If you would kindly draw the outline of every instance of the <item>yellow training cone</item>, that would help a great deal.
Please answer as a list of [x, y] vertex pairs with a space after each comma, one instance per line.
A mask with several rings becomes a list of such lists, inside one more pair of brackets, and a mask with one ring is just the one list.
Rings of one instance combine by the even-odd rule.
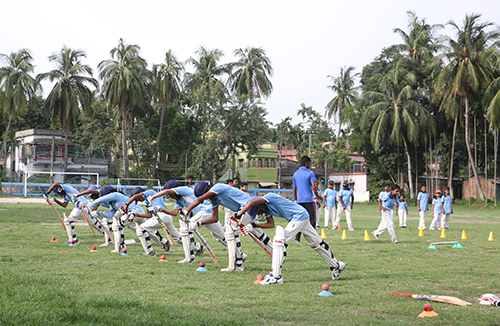
[[444, 227], [443, 229], [442, 227], [441, 234], [440, 238], [446, 238], [446, 235]]
[[343, 231], [342, 235], [341, 240], [345, 240], [347, 238], [346, 234], [346, 230], [343, 230]]
[[465, 230], [463, 230], [462, 233], [461, 239], [464, 240], [468, 239], [467, 238]]
[[370, 238], [368, 233], [367, 230], [365, 230], [364, 235], [364, 241], [370, 241]]
[[423, 229], [421, 228], [419, 228], [419, 231], [418, 236], [424, 236]]
[[493, 233], [491, 230], [488, 238], [488, 241], [494, 241], [494, 238]]
[[323, 227], [321, 233], [321, 238], [324, 239], [328, 238], [327, 237], [324, 229]]

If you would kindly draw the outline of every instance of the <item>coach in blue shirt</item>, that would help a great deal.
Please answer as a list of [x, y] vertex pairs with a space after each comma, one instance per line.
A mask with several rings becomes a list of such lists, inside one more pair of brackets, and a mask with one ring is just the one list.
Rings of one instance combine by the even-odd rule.
[[[317, 181], [314, 173], [309, 170], [311, 163], [311, 159], [307, 156], [303, 156], [300, 160], [300, 168], [293, 174], [293, 193], [295, 201], [300, 205], [304, 207], [308, 213], [310, 222], [314, 229], [316, 225], [316, 206], [315, 208], [313, 193], [320, 202], [321, 198], [318, 194], [315, 182]], [[301, 233], [300, 232], [296, 234], [295, 242], [300, 242]]]

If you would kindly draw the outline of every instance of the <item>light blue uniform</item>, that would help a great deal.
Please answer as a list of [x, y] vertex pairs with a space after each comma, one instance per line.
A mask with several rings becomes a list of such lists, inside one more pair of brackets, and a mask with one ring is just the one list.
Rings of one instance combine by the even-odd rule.
[[[63, 184], [61, 184], [62, 189], [66, 192], [66, 195], [64, 197], [64, 202], [68, 202], [68, 203], [72, 202], [72, 198], [74, 194], [75, 195], [79, 193], [79, 191], [73, 187], [69, 185]], [[83, 196], [79, 197], [78, 196], [78, 200], [83, 203], [88, 204], [88, 203], [87, 199]]]
[[[117, 192], [115, 192], [99, 198], [88, 205], [91, 208], [104, 204], [109, 204], [109, 212], [105, 212], [99, 211], [98, 213], [100, 217], [107, 218], [113, 218], [114, 214], [119, 210], [121, 205], [125, 206], [127, 201], [130, 199], [129, 197]], [[131, 210], [140, 213], [144, 213], [144, 210], [137, 203], [133, 202], [129, 206], [129, 210]]]
[[399, 201], [398, 199], [399, 209], [402, 210], [406, 210], [407, 206], [407, 202], [405, 201]]
[[394, 205], [397, 201], [397, 197], [392, 196], [392, 194], [390, 193], [383, 193], [381, 197], [382, 203], [382, 207], [386, 208], [386, 210], [393, 210], [394, 206]]
[[427, 211], [428, 209], [428, 201], [429, 197], [428, 193], [419, 192], [417, 196], [417, 200], [420, 200], [420, 206], [421, 211]]
[[433, 198], [432, 204], [434, 205], [434, 210], [433, 212], [438, 214], [442, 214], [441, 199]]
[[[346, 207], [350, 207], [351, 205], [351, 200], [350, 198], [354, 196], [353, 191], [353, 190], [349, 188], [350, 189], [341, 189], [339, 192], [339, 197]], [[341, 202], [339, 200], [339, 205], [342, 206]]]
[[451, 214], [452, 212], [452, 197], [450, 196], [443, 195], [442, 199], [441, 197], [442, 204], [443, 202], [444, 213], [447, 214]]
[[[151, 206], [158, 206], [166, 210], [167, 210], [167, 208], [162, 198], [160, 197], [158, 197], [154, 199], [153, 200], [151, 204], [150, 202]], [[149, 189], [143, 192], [146, 198], [152, 196], [156, 194], [157, 192], [151, 189]]]
[[249, 198], [247, 194], [240, 190], [236, 188], [229, 186], [225, 184], [215, 184], [209, 191], [216, 194], [210, 198], [211, 204], [212, 202], [212, 207], [216, 207], [219, 205], [229, 208], [232, 212], [237, 212], [243, 208], [246, 204]]
[[336, 205], [336, 199], [337, 195], [336, 190], [328, 188], [325, 191], [324, 195], [326, 196], [326, 201], [325, 205], [329, 207], [335, 207]]
[[309, 215], [307, 211], [301, 206], [293, 202], [278, 195], [273, 193], [270, 193], [263, 196], [266, 201], [267, 210], [265, 211], [266, 216], [272, 216], [285, 218], [288, 222], [293, 221], [303, 221], [309, 219]]
[[[175, 203], [174, 209], [181, 209], [189, 207], [197, 198], [194, 194], [194, 190], [187, 186], [181, 186], [183, 187], [178, 187], [171, 189], [178, 195], [182, 197], [176, 200], [176, 205]], [[205, 201], [199, 205], [192, 210], [192, 212], [195, 216], [199, 211], [205, 211], [211, 214], [212, 210], [212, 206], [207, 202]]]

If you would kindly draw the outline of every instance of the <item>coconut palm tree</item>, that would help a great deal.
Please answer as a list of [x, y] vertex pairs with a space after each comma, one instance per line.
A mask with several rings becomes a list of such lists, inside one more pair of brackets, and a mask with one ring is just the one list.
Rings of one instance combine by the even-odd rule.
[[181, 84], [180, 75], [184, 67], [176, 58], [170, 49], [165, 55], [164, 63], [153, 66], [154, 86], [154, 92], [161, 106], [160, 123], [157, 140], [156, 149], [156, 168], [154, 169], [152, 178], [155, 178], [156, 169], [158, 169], [160, 161], [160, 155], [159, 151], [163, 128], [164, 112], [165, 108], [170, 106], [171, 104], [180, 99], [181, 89]]
[[286, 146], [286, 141], [288, 137], [288, 135], [292, 127], [291, 122], [292, 118], [288, 116], [279, 123], [276, 127], [277, 138], [279, 147], [279, 161], [278, 166], [279, 170], [278, 179], [278, 188], [281, 188], [281, 176], [282, 164], [281, 164], [283, 145], [285, 144]]
[[265, 51], [262, 48], [248, 47], [244, 49], [238, 49], [234, 51], [235, 56], [240, 60], [229, 65], [230, 69], [235, 71], [231, 73], [228, 82], [230, 89], [238, 95], [251, 95], [257, 97], [269, 97], [273, 89], [272, 83], [269, 78], [273, 75], [273, 71], [270, 60], [266, 55]]
[[86, 58], [85, 52], [81, 50], [74, 50], [64, 46], [59, 53], [54, 53], [49, 56], [49, 62], [53, 62], [56, 68], [48, 72], [37, 75], [37, 80], [41, 81], [47, 79], [51, 82], [56, 81], [54, 86], [44, 102], [43, 109], [46, 115], [52, 119], [53, 124], [65, 132], [64, 167], [65, 171], [67, 167], [68, 146], [67, 139], [67, 134], [71, 128], [76, 127], [78, 119], [82, 110], [88, 114], [91, 110], [93, 95], [89, 85], [98, 88], [98, 81], [91, 77], [93, 73], [91, 67], [82, 63], [82, 58]]
[[340, 133], [342, 124], [342, 113], [343, 109], [349, 106], [352, 106], [358, 97], [357, 87], [354, 86], [356, 77], [360, 73], [353, 74], [355, 67], [351, 66], [347, 68], [343, 66], [340, 71], [340, 76], [336, 77], [329, 75], [333, 84], [328, 87], [337, 95], [329, 101], [325, 108], [325, 114], [328, 119], [332, 119], [333, 116], [337, 116], [339, 125], [337, 134], [336, 145], [340, 137]]
[[447, 52], [437, 57], [438, 60], [447, 59], [448, 62], [439, 75], [435, 85], [437, 97], [445, 99], [451, 96], [459, 102], [465, 119], [465, 138], [469, 161], [474, 173], [477, 189], [480, 197], [483, 201], [485, 196], [481, 185], [478, 178], [477, 168], [476, 163], [471, 151], [469, 135], [470, 129], [469, 123], [470, 109], [470, 101], [471, 97], [487, 87], [492, 80], [491, 73], [492, 70], [490, 57], [497, 50], [490, 46], [500, 38], [499, 32], [486, 30], [494, 24], [487, 22], [480, 22], [479, 19], [481, 15], [477, 14], [466, 15], [463, 23], [463, 27], [459, 27], [454, 21], [450, 20], [447, 24], [455, 30], [457, 35], [457, 39], [446, 38], [448, 48]]
[[10, 55], [0, 54], [0, 59], [5, 65], [0, 68], [0, 108], [3, 115], [8, 120], [2, 144], [2, 151], [0, 157], [7, 153], [7, 140], [13, 117], [25, 114], [27, 110], [28, 103], [41, 89], [40, 85], [32, 75], [34, 71], [33, 58], [29, 49], [20, 49], [19, 51], [10, 53]]
[[407, 158], [408, 174], [410, 193], [410, 197], [414, 196], [412, 176], [411, 161], [409, 151], [409, 142], [416, 143], [422, 135], [432, 124], [431, 116], [428, 110], [415, 100], [419, 94], [419, 90], [412, 89], [416, 82], [416, 76], [402, 68], [398, 64], [389, 74], [380, 78], [379, 85], [380, 92], [370, 91], [363, 93], [364, 98], [372, 104], [367, 107], [363, 115], [362, 123], [365, 127], [371, 125], [370, 139], [376, 153], [380, 150], [382, 142], [388, 141], [397, 146], [403, 145]]
[[140, 57], [140, 47], [137, 45], [125, 44], [123, 39], [119, 39], [119, 44], [110, 51], [111, 59], [105, 60], [99, 63], [100, 77], [103, 81], [102, 92], [107, 102], [109, 112], [114, 112], [121, 121], [122, 150], [124, 175], [128, 178], [129, 172], [127, 138], [128, 128], [132, 120], [136, 117], [137, 111], [141, 111], [149, 107], [150, 102], [147, 87], [149, 76], [146, 61]]

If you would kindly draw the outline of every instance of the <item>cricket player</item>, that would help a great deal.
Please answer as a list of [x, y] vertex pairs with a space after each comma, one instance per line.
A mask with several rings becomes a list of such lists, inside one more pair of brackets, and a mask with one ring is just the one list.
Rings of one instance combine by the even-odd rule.
[[94, 211], [93, 213], [105, 218], [113, 218], [112, 228], [114, 235], [114, 239], [115, 249], [111, 252], [119, 253], [122, 249], [126, 248], [124, 241], [124, 233], [123, 228], [128, 227], [133, 230], [135, 230], [137, 235], [146, 254], [151, 256], [155, 256], [155, 252], [151, 246], [151, 242], [148, 232], [141, 227], [139, 223], [135, 223], [135, 228], [133, 225], [133, 220], [137, 213], [144, 213], [144, 211], [137, 203], [132, 203], [128, 208], [131, 212], [127, 214], [126, 210], [119, 208], [123, 205], [125, 209], [126, 202], [130, 199], [125, 195], [117, 191], [112, 186], [107, 185], [100, 189], [100, 198], [83, 207], [90, 212], [93, 208], [105, 203], [109, 204], [110, 208], [109, 212]]
[[[74, 225], [73, 223], [82, 215], [82, 212], [78, 206], [76, 202], [73, 202], [72, 196], [79, 194], [78, 190], [69, 185], [57, 182], [55, 183], [48, 189], [47, 194], [51, 194], [54, 190], [56, 193], [64, 198], [63, 201], [61, 201], [55, 198], [45, 198], [52, 204], [56, 203], [65, 208], [66, 208], [69, 202], [73, 203], [75, 206], [69, 215], [64, 214], [64, 223], [68, 236], [69, 240], [64, 243], [71, 243], [72, 239], [76, 243], [80, 243], [76, 235]], [[100, 225], [93, 217], [89, 215], [89, 220], [95, 229], [97, 229], [104, 236], [105, 232]], [[88, 204], [87, 198], [83, 197], [79, 197], [78, 201], [83, 203]]]
[[[207, 203], [203, 203], [192, 211], [194, 216], [190, 218], [188, 223], [181, 218], [179, 222], [180, 224], [180, 233], [185, 255], [185, 259], [178, 262], [181, 263], [193, 263], [195, 260], [194, 252], [197, 251], [197, 255], [201, 254], [204, 249], [203, 245], [196, 243], [194, 239], [193, 232], [202, 226], [206, 226], [218, 241], [225, 244], [224, 236], [224, 232], [218, 218], [218, 210], [213, 208]], [[164, 190], [159, 192], [151, 197], [153, 203], [158, 197], [168, 195], [177, 201], [173, 210], [168, 210], [166, 207], [154, 206], [147, 209], [151, 212], [162, 212], [173, 216], [177, 216], [183, 208], [187, 207], [196, 200], [193, 189], [187, 186], [181, 186], [176, 180], [169, 180], [163, 187]], [[206, 221], [211, 218], [213, 213], [217, 220], [208, 224]]]
[[419, 229], [426, 230], [425, 222], [425, 218], [428, 207], [429, 194], [427, 193], [425, 184], [423, 185], [420, 192], [418, 193], [417, 198], [417, 203], [420, 220], [419, 218]]
[[[346, 219], [350, 232], [355, 230], [352, 226], [351, 213], [351, 209], [353, 209], [354, 203], [354, 194], [352, 189], [350, 189], [348, 180], [344, 180], [342, 185], [343, 189], [340, 190], [338, 194], [338, 202], [337, 215], [335, 223], [334, 228], [338, 228], [342, 214], [343, 211], [345, 211]], [[352, 202], [350, 201], [352, 197]]]
[[[223, 184], [217, 184], [212, 186], [207, 182], [199, 182], [195, 188], [194, 194], [198, 198], [182, 213], [186, 216], [195, 208], [206, 200], [210, 200], [212, 204], [213, 212], [216, 212], [219, 205], [222, 205], [235, 213], [245, 206], [248, 200], [248, 195], [240, 190], [231, 186]], [[223, 269], [220, 271], [244, 271], [243, 262], [246, 257], [241, 251], [241, 245], [238, 234], [241, 232], [239, 226], [235, 221], [235, 225], [229, 221], [226, 223], [224, 237], [227, 243], [229, 260], [228, 268]], [[272, 247], [269, 237], [259, 228], [253, 228], [252, 233], [272, 251]], [[252, 220], [248, 214], [241, 216], [235, 214], [235, 218], [240, 219], [243, 224], [250, 223]], [[218, 215], [213, 214], [209, 220], [205, 220], [205, 223], [211, 223], [218, 220]]]
[[271, 273], [266, 276], [264, 280], [260, 282], [261, 285], [276, 284], [283, 284], [283, 278], [281, 272], [282, 265], [285, 257], [285, 250], [288, 242], [293, 239], [298, 232], [301, 232], [308, 243], [330, 266], [333, 281], [339, 279], [342, 272], [347, 264], [336, 259], [327, 245], [321, 238], [313, 227], [309, 222], [309, 215], [305, 208], [274, 193], [270, 193], [260, 197], [254, 196], [249, 199], [247, 204], [238, 212], [240, 216], [248, 212], [249, 216], [254, 220], [257, 215], [264, 214], [267, 218], [267, 222], [262, 224], [258, 224], [254, 222], [249, 223], [244, 226], [245, 233], [252, 232], [254, 228], [274, 228], [274, 223], [273, 216], [284, 218], [289, 222], [286, 227], [276, 226], [276, 232], [273, 243], [273, 249], [272, 268]]
[[326, 229], [328, 229], [330, 216], [331, 217], [333, 229], [335, 229], [336, 211], [336, 191], [334, 188], [334, 181], [330, 180], [328, 183], [328, 187], [325, 191], [323, 197], [323, 206], [325, 210], [324, 227]]
[[395, 232], [394, 228], [393, 219], [391, 213], [394, 207], [394, 205], [398, 206], [398, 197], [400, 188], [398, 184], [394, 184], [391, 188], [391, 192], [387, 193], [385, 192], [381, 194], [382, 212], [382, 219], [376, 231], [371, 232], [377, 240], [380, 240], [380, 235], [386, 230], [390, 233], [392, 244], [397, 244], [398, 242]]

